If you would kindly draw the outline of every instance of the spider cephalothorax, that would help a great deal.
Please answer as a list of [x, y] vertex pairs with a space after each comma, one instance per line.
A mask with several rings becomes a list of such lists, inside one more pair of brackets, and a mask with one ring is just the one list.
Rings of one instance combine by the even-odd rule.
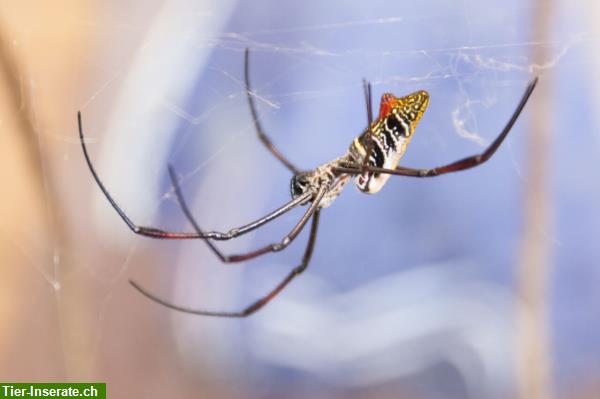
[[[358, 188], [365, 193], [377, 193], [392, 175], [419, 177], [431, 177], [475, 167], [487, 161], [496, 151], [513, 126], [537, 84], [537, 77], [527, 87], [515, 111], [502, 131], [484, 152], [441, 166], [430, 169], [417, 169], [398, 166], [416, 127], [428, 105], [429, 95], [424, 91], [418, 91], [400, 98], [388, 93], [383, 95], [378, 118], [373, 122], [371, 108], [371, 93], [369, 84], [365, 84], [368, 120], [367, 129], [355, 139], [346, 154], [309, 172], [302, 172], [277, 149], [264, 132], [258, 117], [250, 84], [248, 63], [249, 53], [246, 49], [244, 73], [248, 103], [258, 137], [265, 146], [293, 175], [290, 185], [292, 200], [257, 220], [225, 232], [203, 231], [195, 220], [182, 194], [173, 168], [169, 166], [169, 173], [179, 205], [193, 228], [192, 232], [174, 232], [135, 224], [113, 198], [98, 176], [89, 156], [84, 138], [80, 112], [78, 115], [79, 135], [84, 156], [89, 169], [97, 184], [113, 208], [134, 233], [148, 237], [163, 239], [203, 239], [213, 253], [224, 263], [233, 263], [249, 260], [271, 252], [282, 251], [297, 237], [308, 222], [312, 220], [308, 241], [300, 264], [290, 271], [284, 279], [269, 292], [240, 311], [214, 311], [191, 308], [175, 305], [156, 296], [131, 280], [132, 285], [150, 299], [174, 310], [200, 315], [224, 317], [244, 317], [254, 313], [265, 305], [308, 267], [316, 241], [318, 224], [321, 209], [330, 206], [351, 177], [355, 176]], [[309, 205], [303, 215], [287, 235], [279, 241], [246, 253], [227, 255], [217, 248], [212, 240], [228, 240], [252, 231], [275, 219], [300, 205]]]
[[310, 202], [317, 198], [319, 191], [322, 187], [328, 187], [319, 203], [319, 208], [325, 208], [331, 205], [340, 193], [351, 177], [346, 174], [340, 174], [335, 172], [335, 168], [342, 166], [344, 162], [348, 162], [352, 161], [349, 155], [345, 156], [329, 162], [318, 167], [312, 171], [306, 172], [299, 172], [294, 175], [291, 180], [291, 190], [292, 198], [296, 199], [309, 192], [312, 194]]

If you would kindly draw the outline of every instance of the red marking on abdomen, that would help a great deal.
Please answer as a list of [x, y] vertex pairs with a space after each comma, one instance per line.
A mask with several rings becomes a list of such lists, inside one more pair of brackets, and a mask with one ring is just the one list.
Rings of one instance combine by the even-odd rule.
[[398, 99], [391, 93], [384, 93], [381, 98], [380, 106], [379, 119], [382, 119], [389, 115]]

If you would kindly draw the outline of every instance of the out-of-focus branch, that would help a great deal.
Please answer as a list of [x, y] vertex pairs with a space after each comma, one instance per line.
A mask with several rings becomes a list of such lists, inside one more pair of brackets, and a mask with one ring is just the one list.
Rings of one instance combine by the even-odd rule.
[[[15, 59], [15, 55], [10, 48], [4, 32], [0, 32], [0, 76], [6, 87], [6, 94], [7, 106], [13, 111], [12, 115], [16, 116], [17, 127], [17, 131], [5, 131], [4, 134], [12, 134], [22, 142], [22, 148], [26, 150], [27, 163], [32, 166], [32, 170], [36, 181], [36, 185], [40, 190], [39, 194], [44, 195], [44, 182], [42, 172], [42, 162], [34, 127], [31, 116], [31, 103], [27, 91], [22, 90], [22, 85], [20, 81], [19, 74], [20, 69]], [[55, 196], [50, 194], [49, 196], [53, 198]], [[47, 190], [53, 189], [49, 186]]]
[[[60, 270], [68, 266], [57, 249], [69, 252], [65, 225], [59, 217], [65, 214], [58, 199], [55, 183], [44, 157], [44, 152], [40, 147], [40, 133], [36, 130], [32, 100], [22, 78], [24, 74], [16, 51], [12, 48], [6, 32], [0, 32], [0, 83], [3, 92], [1, 96], [2, 106], [10, 117], [4, 117], [2, 151], [6, 151], [9, 155], [3, 154], [0, 158], [11, 163], [1, 167], [5, 175], [1, 180], [11, 190], [11, 194], [4, 197], [5, 203], [1, 212], [3, 223], [3, 230], [0, 235], [6, 234], [15, 240], [15, 233], [23, 226], [33, 226], [38, 235], [47, 245], [41, 246], [46, 253], [42, 255], [44, 264], [53, 266], [54, 272], [47, 273], [47, 279], [55, 289], [61, 289], [59, 284]], [[63, 331], [62, 343], [57, 344], [65, 349], [64, 359], [66, 378], [71, 376], [70, 370], [76, 369], [80, 362], [67, 359], [69, 345]], [[69, 325], [68, 320], [73, 318], [73, 312], [64, 312], [65, 307], [56, 305], [61, 325]], [[7, 260], [6, 265], [15, 265], [13, 253], [10, 247], [0, 251], [0, 257]], [[21, 242], [24, 248], [39, 246], [39, 242]], [[9, 273], [18, 273], [21, 268], [10, 268]], [[52, 267], [41, 266], [46, 270], [52, 270]], [[61, 296], [55, 296], [59, 301]], [[81, 357], [82, 361], [88, 357]], [[16, 331], [17, 338], [20, 333]]]
[[[548, 309], [547, 304], [549, 281], [550, 257], [547, 237], [551, 223], [549, 206], [550, 202], [548, 186], [548, 156], [552, 128], [550, 108], [551, 95], [549, 82], [542, 78], [529, 105], [530, 125], [526, 153], [527, 167], [524, 190], [524, 222], [518, 276], [517, 338], [519, 398], [524, 399], [549, 399], [554, 398], [551, 377], [551, 360], [548, 327]], [[552, 18], [553, 1], [537, 1], [539, 6], [533, 16], [533, 34], [535, 38], [549, 37]], [[540, 65], [549, 58], [545, 46], [534, 46], [533, 62]]]

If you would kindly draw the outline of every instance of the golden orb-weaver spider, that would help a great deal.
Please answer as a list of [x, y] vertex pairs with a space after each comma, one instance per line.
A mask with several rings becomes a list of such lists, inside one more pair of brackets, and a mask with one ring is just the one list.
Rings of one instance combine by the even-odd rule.
[[[193, 228], [193, 232], [173, 232], [135, 224], [112, 197], [100, 179], [90, 159], [84, 138], [81, 115], [78, 111], [79, 136], [85, 160], [94, 179], [113, 208], [135, 234], [160, 239], [203, 239], [213, 253], [224, 263], [242, 262], [268, 253], [282, 251], [295, 239], [311, 218], [312, 219], [310, 232], [302, 260], [283, 280], [268, 293], [239, 312], [201, 310], [175, 305], [159, 298], [130, 279], [131, 285], [150, 299], [171, 309], [192, 314], [222, 317], [246, 317], [258, 311], [285, 288], [291, 281], [308, 267], [314, 248], [321, 209], [330, 206], [353, 175], [358, 188], [365, 193], [377, 193], [392, 175], [419, 177], [431, 177], [475, 167], [487, 161], [496, 151], [512, 128], [536, 86], [537, 77], [531, 81], [506, 126], [486, 150], [479, 154], [467, 157], [452, 163], [430, 169], [416, 169], [398, 166], [417, 125], [429, 103], [429, 94], [423, 90], [398, 98], [388, 92], [382, 96], [378, 118], [373, 122], [371, 103], [371, 89], [369, 83], [364, 84], [367, 107], [368, 125], [361, 135], [355, 138], [346, 154], [311, 171], [301, 171], [282, 155], [264, 132], [257, 113], [249, 78], [249, 49], [245, 53], [244, 71], [247, 99], [258, 137], [265, 146], [293, 175], [291, 182], [292, 200], [279, 208], [255, 221], [227, 232], [207, 231], [202, 230], [192, 215], [180, 189], [173, 167], [169, 165], [169, 174], [180, 207]], [[309, 204], [308, 208], [292, 230], [280, 241], [247, 253], [231, 255], [224, 255], [211, 240], [228, 240], [253, 231], [298, 206]]]

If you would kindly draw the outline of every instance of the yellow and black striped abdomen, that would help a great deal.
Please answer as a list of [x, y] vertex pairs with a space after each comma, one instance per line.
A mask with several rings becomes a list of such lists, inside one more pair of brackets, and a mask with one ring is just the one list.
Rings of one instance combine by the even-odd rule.
[[[399, 99], [389, 92], [382, 96], [379, 115], [377, 119], [372, 125], [370, 130], [366, 129], [359, 137], [355, 138], [350, 148], [350, 152], [355, 162], [361, 164], [366, 156], [370, 134], [373, 141], [368, 161], [369, 166], [388, 169], [395, 169], [404, 153], [416, 126], [420, 120], [428, 105], [429, 101], [428, 93], [424, 91], [419, 91]], [[356, 184], [361, 191], [368, 193], [376, 193], [381, 189], [391, 175], [367, 173], [356, 177]]]

